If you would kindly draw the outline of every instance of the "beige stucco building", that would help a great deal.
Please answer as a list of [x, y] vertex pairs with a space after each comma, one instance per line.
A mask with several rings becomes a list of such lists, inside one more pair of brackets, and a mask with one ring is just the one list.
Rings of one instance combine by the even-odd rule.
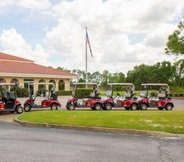
[[[71, 79], [73, 79], [77, 78], [77, 75], [61, 70], [51, 68], [40, 65], [34, 63], [34, 61], [19, 57], [14, 56], [0, 52], [0, 83], [12, 83], [12, 82], [16, 83], [20, 87], [27, 87], [29, 90], [29, 83], [37, 83], [41, 82], [50, 83], [50, 82], [55, 84], [55, 89], [56, 91], [61, 90], [70, 90], [70, 83]], [[38, 85], [34, 85], [33, 89], [35, 93], [38, 88]]]

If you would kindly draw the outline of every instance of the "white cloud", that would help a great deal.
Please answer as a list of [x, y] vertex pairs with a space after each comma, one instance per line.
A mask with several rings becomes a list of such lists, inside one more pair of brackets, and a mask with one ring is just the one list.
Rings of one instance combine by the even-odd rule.
[[17, 4], [22, 7], [32, 9], [49, 9], [51, 5], [52, 4], [48, 1], [50, 0], [18, 0], [18, 3]]
[[43, 48], [38, 44], [36, 45], [35, 50], [31, 48], [33, 47], [27, 43], [26, 42], [23, 38], [22, 35], [18, 34], [14, 28], [9, 29], [11, 30], [3, 30], [3, 32], [1, 36], [0, 37], [0, 42], [1, 46], [5, 49], [1, 52], [3, 52], [14, 55], [25, 58], [32, 60], [34, 60], [36, 64], [37, 63], [47, 66], [49, 66], [50, 63], [46, 60], [51, 56], [49, 54], [45, 52]]
[[3, 7], [4, 7], [13, 3], [14, 3], [14, 0], [1, 0], [0, 4], [0, 8]]
[[[134, 65], [138, 65], [142, 63], [154, 63], [162, 60], [160, 58], [160, 54], [163, 59], [169, 60], [168, 56], [164, 54], [164, 50], [168, 35], [171, 33], [175, 26], [168, 24], [168, 21], [172, 21], [181, 11], [183, 2], [181, 0], [173, 1], [169, 0], [168, 2], [157, 0], [152, 1], [142, 0], [138, 1], [134, 0], [130, 1], [125, 0], [117, 1], [109, 0], [104, 3], [99, 0], [90, 0], [86, 3], [81, 0], [76, 0], [72, 3], [62, 2], [58, 5], [53, 7], [54, 12], [58, 17], [58, 26], [53, 28], [52, 30], [48, 32], [46, 41], [50, 52], [57, 53], [62, 56], [68, 55], [72, 58], [67, 59], [66, 67], [76, 67], [69, 65], [72, 64], [72, 60], [80, 60], [74, 64], [77, 68], [82, 59], [78, 58], [84, 55], [84, 45], [85, 26], [88, 26], [88, 31], [94, 55], [94, 58], [89, 61], [93, 61], [88, 64], [90, 70], [95, 70], [96, 65], [100, 66], [99, 70], [104, 69], [117, 70], [116, 64], [119, 68], [118, 71], [122, 70], [126, 71]], [[144, 33], [146, 38], [137, 44], [130, 45], [130, 40], [128, 38], [128, 34], [132, 34], [135, 33]], [[152, 62], [144, 58], [149, 58], [152, 60], [153, 56], [156, 59]], [[95, 67], [93, 67], [90, 63], [95, 62]]]
[[166, 46], [166, 43], [168, 39], [168, 37], [176, 28], [176, 26], [174, 25], [168, 24], [164, 23], [166, 24], [161, 24], [161, 25], [157, 27], [147, 34], [147, 36], [144, 40], [144, 44], [148, 46], [157, 47], [162, 47]]
[[[66, 0], [54, 2], [50, 0], [33, 0], [31, 1], [19, 0], [17, 4], [25, 10], [30, 9], [40, 9], [39, 14], [46, 14], [53, 17], [56, 22], [54, 26], [49, 26], [50, 22], [45, 22], [46, 26], [42, 26], [39, 30], [46, 33], [43, 37], [46, 46], [36, 45], [34, 50], [33, 45], [29, 44], [30, 40], [25, 40], [21, 31], [17, 32], [15, 27], [9, 30], [4, 30], [0, 40], [4, 50], [10, 50], [10, 53], [28, 57], [36, 62], [49, 65], [56, 67], [60, 66], [69, 69], [80, 69], [85, 70], [85, 27], [88, 26], [88, 33], [94, 57], [92, 58], [90, 55], [88, 46], [88, 71], [92, 72], [108, 70], [110, 72], [126, 72], [135, 66], [143, 63], [148, 64], [152, 64], [166, 60], [173, 61], [173, 56], [165, 55], [164, 50], [167, 40], [168, 35], [172, 33], [175, 29], [184, 12], [184, 0], [168, 0], [167, 2], [164, 0], [154, 0], [150, 1], [146, 0], [108, 0], [104, 2], [101, 0], [75, 0], [68, 3]], [[30, 14], [38, 19], [37, 26], [42, 23], [37, 16], [37, 12], [26, 13]], [[21, 20], [25, 20], [30, 22], [33, 20], [28, 17], [21, 16]], [[52, 56], [59, 59], [51, 60]], [[35, 25], [33, 21], [33, 26]]]

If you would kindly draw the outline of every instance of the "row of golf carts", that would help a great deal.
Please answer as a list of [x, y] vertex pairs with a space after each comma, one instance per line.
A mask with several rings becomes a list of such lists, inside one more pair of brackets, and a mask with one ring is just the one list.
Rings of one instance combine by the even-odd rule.
[[[133, 84], [131, 83], [108, 83], [109, 87], [109, 88], [106, 93], [106, 96], [102, 99], [100, 95], [101, 94], [94, 90], [97, 86], [97, 83], [74, 83], [74, 89], [72, 95], [68, 100], [66, 104], [66, 108], [69, 110], [75, 110], [76, 107], [80, 108], [84, 108], [89, 107], [93, 110], [110, 110], [113, 108], [124, 108], [127, 110], [147, 110], [147, 108], [157, 108], [160, 110], [172, 110], [174, 106], [174, 105], [169, 96], [169, 88], [168, 84], [156, 83], [152, 83], [140, 84], [146, 89], [142, 91], [141, 91], [139, 96], [135, 96], [135, 88]], [[78, 99], [76, 96], [76, 90], [78, 86], [84, 84], [87, 86], [94, 86], [94, 88], [92, 92], [90, 93], [88, 98]], [[126, 86], [125, 94], [122, 97], [118, 92], [114, 97], [113, 91], [115, 86], [118, 86]], [[151, 89], [155, 89], [152, 87], [159, 88], [159, 93], [155, 96], [154, 93], [149, 93], [150, 88]]]
[[24, 102], [24, 106], [22, 108], [20, 101], [17, 100], [17, 96], [14, 90], [13, 92], [10, 87], [15, 86], [15, 83], [0, 83], [0, 112], [10, 112], [14, 113], [15, 112], [19, 114], [23, 113], [25, 110], [25, 112], [29, 112], [32, 108], [48, 108], [48, 107], [52, 110], [58, 110], [59, 107], [61, 107], [61, 105], [57, 98], [58, 98], [57, 94], [54, 93], [55, 87], [56, 86], [52, 83], [42, 83], [34, 84], [36, 83], [31, 83], [30, 86], [37, 85], [46, 85], [51, 86], [51, 91], [46, 93], [42, 100], [41, 99], [41, 104], [36, 104], [35, 102], [37, 97], [42, 95], [37, 92], [35, 96], [32, 95], [32, 91], [30, 90], [29, 98]]
[[[169, 86], [166, 84], [156, 83], [152, 83], [142, 84], [145, 88], [145, 90], [141, 91], [139, 96], [135, 96], [135, 86], [131, 83], [108, 83], [109, 87], [104, 98], [101, 97], [98, 91], [97, 87], [97, 83], [74, 83], [74, 89], [71, 96], [68, 100], [65, 107], [69, 110], [75, 110], [76, 107], [80, 108], [84, 108], [89, 107], [93, 110], [110, 110], [113, 108], [124, 108], [127, 110], [147, 110], [147, 108], [157, 108], [160, 110], [173, 110], [174, 105], [169, 96]], [[28, 99], [24, 102], [24, 106], [22, 108], [20, 101], [17, 100], [17, 96], [15, 91], [11, 91], [10, 87], [16, 85], [13, 83], [0, 83], [0, 111], [17, 112], [15, 113], [21, 114], [23, 111], [28, 112], [33, 108], [48, 108], [48, 107], [52, 110], [58, 110], [59, 107], [61, 107], [61, 103], [58, 100], [58, 96], [54, 92], [56, 86], [52, 83], [38, 83], [37, 85], [47, 85], [52, 87], [50, 92], [47, 92], [41, 101], [41, 104], [36, 104], [35, 101], [37, 97], [42, 95], [37, 92], [36, 96], [33, 96], [31, 91]], [[84, 85], [88, 87], [93, 86], [93, 89], [87, 98], [77, 99], [76, 94], [77, 86]], [[118, 92], [114, 97], [113, 91], [114, 93], [114, 87], [118, 85], [126, 87], [125, 93], [122, 97]], [[160, 90], [157, 96], [153, 96], [153, 95], [149, 93], [149, 89], [152, 87], [156, 87], [161, 89]], [[36, 85], [35, 83], [31, 83], [30, 85]]]

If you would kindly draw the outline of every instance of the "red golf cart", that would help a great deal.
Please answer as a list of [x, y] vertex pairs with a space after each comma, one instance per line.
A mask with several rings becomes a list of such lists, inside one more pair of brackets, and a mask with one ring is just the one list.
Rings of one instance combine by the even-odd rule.
[[[37, 91], [35, 98], [32, 94], [32, 92], [30, 89], [30, 94], [28, 99], [25, 101], [24, 106], [24, 110], [25, 112], [29, 112], [32, 108], [49, 108], [49, 106], [51, 110], [58, 110], [58, 107], [61, 107], [61, 105], [57, 98], [58, 98], [58, 95], [54, 93], [55, 87], [56, 86], [52, 83], [30, 83], [30, 86], [39, 85], [49, 85], [51, 86], [51, 90], [45, 92], [45, 96], [43, 96], [38, 92]], [[40, 97], [42, 97], [41, 102], [41, 104], [39, 105], [35, 103], [35, 101], [37, 98], [38, 97], [42, 96]]]
[[[171, 97], [169, 97], [169, 88], [168, 84], [160, 83], [145, 83], [141, 84], [143, 86], [147, 89], [140, 92], [140, 98], [138, 99], [140, 108], [142, 110], [147, 110], [147, 107], [154, 108], [158, 108], [160, 110], [164, 110], [162, 109], [168, 110], [172, 110], [174, 106], [173, 102], [171, 101]], [[158, 95], [156, 96], [152, 94], [149, 97], [149, 89], [152, 89], [149, 87], [154, 87], [161, 88], [158, 91]]]
[[23, 113], [23, 109], [21, 105], [20, 101], [17, 100], [17, 96], [15, 91], [11, 91], [11, 87], [16, 85], [14, 84], [16, 83], [0, 83], [0, 88], [1, 92], [0, 99], [0, 113], [1, 111], [8, 112], [13, 112], [11, 113], [16, 112], [18, 114], [19, 114]]
[[[109, 110], [113, 109], [112, 108], [112, 107], [116, 108], [125, 107], [126, 110], [130, 110], [129, 109], [133, 110], [137, 110], [138, 108], [138, 104], [137, 99], [134, 95], [134, 85], [131, 83], [108, 83], [108, 84], [110, 87], [108, 91], [107, 89], [106, 96], [103, 102], [104, 102], [104, 109]], [[118, 92], [114, 98], [113, 96], [113, 92], [114, 86], [126, 86], [126, 91], [124, 96], [122, 98]]]
[[[97, 87], [98, 87], [97, 83], [74, 83], [73, 86], [74, 84], [72, 95], [68, 100], [66, 104], [66, 108], [69, 110], [75, 110], [76, 107], [81, 108], [91, 107], [92, 110], [101, 110], [101, 109], [103, 106], [103, 102], [102, 102], [100, 94], [98, 92]], [[77, 87], [82, 86], [80, 85], [84, 85], [88, 87], [93, 86], [93, 87], [92, 91], [88, 94], [86, 94], [90, 97], [86, 98], [79, 99], [76, 97], [76, 93]], [[80, 95], [83, 96], [83, 94]]]

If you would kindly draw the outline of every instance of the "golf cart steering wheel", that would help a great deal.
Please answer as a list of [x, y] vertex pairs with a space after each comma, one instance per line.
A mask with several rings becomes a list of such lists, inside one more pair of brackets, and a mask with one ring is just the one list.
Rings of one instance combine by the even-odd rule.
[[117, 96], [122, 96], [118, 93], [117, 91]]
[[151, 95], [147, 98], [150, 99], [155, 98], [155, 96]]

